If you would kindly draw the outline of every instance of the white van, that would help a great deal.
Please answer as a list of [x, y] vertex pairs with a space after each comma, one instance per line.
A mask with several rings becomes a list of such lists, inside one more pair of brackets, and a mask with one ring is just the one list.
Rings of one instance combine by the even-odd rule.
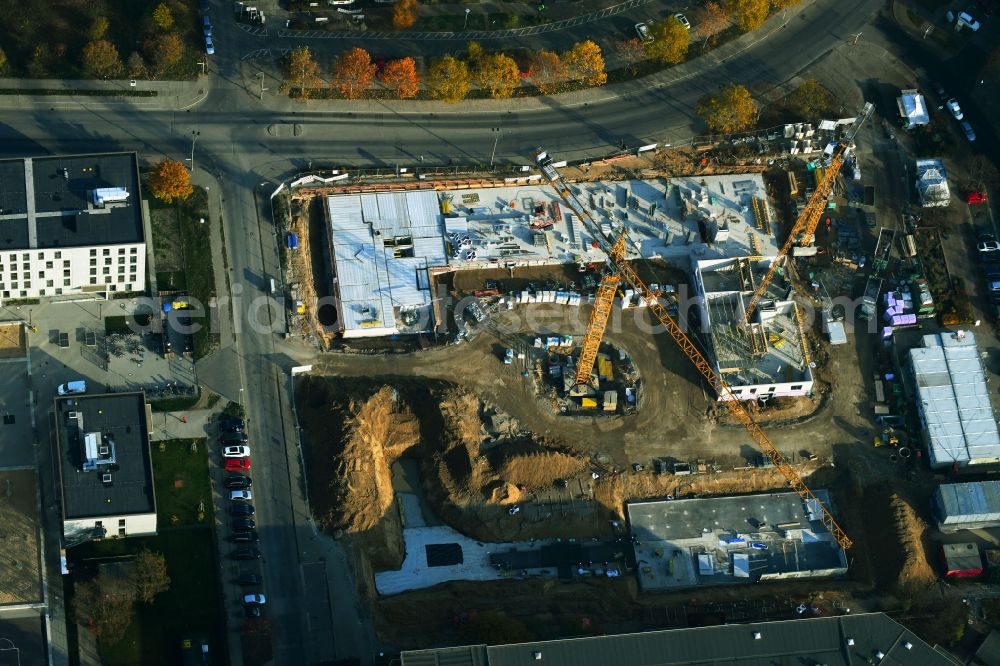
[[58, 395], [63, 396], [63, 395], [82, 394], [87, 392], [86, 384], [84, 380], [76, 380], [59, 385], [57, 389]]

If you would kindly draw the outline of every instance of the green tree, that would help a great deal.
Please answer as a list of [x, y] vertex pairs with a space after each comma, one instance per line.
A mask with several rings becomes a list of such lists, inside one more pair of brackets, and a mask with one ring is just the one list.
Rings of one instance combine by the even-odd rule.
[[88, 32], [88, 34], [90, 41], [95, 41], [103, 39], [106, 35], [109, 27], [108, 19], [104, 16], [98, 16], [92, 23]]
[[193, 187], [190, 182], [190, 174], [183, 163], [175, 160], [165, 159], [155, 165], [149, 173], [147, 179], [148, 188], [155, 197], [166, 203], [170, 203], [179, 199], [186, 199], [193, 191]]
[[645, 44], [646, 55], [651, 59], [666, 64], [676, 64], [682, 61], [690, 44], [690, 31], [675, 18], [671, 16], [652, 24], [649, 33], [652, 40]]
[[482, 57], [475, 69], [475, 81], [480, 88], [487, 90], [494, 99], [505, 99], [511, 97], [520, 83], [520, 71], [516, 62], [506, 54], [499, 53]]
[[87, 75], [97, 78], [107, 78], [121, 74], [124, 69], [122, 62], [116, 47], [110, 42], [106, 40], [96, 40], [85, 45], [83, 51], [83, 68]]
[[131, 574], [137, 598], [144, 603], [151, 604], [157, 595], [168, 590], [170, 585], [170, 579], [167, 573], [165, 558], [162, 554], [144, 549], [136, 556]]
[[726, 0], [725, 4], [727, 12], [734, 20], [742, 32], [749, 32], [756, 29], [762, 25], [768, 16], [770, 0]]
[[528, 71], [528, 78], [539, 90], [543, 94], [552, 94], [558, 91], [565, 82], [566, 78], [566, 70], [559, 55], [551, 51], [541, 50], [534, 55]]
[[161, 3], [153, 10], [153, 21], [163, 31], [168, 31], [174, 26], [174, 17], [170, 7], [167, 3]]
[[724, 88], [717, 94], [711, 94], [702, 99], [696, 110], [697, 115], [702, 118], [712, 133], [728, 134], [740, 132], [750, 129], [755, 125], [757, 118], [757, 106], [745, 86], [733, 84]]
[[283, 68], [284, 72], [284, 81], [282, 85], [283, 90], [290, 91], [297, 91], [299, 99], [305, 100], [309, 98], [311, 90], [322, 87], [323, 82], [319, 75], [319, 66], [316, 62], [309, 48], [304, 46], [292, 50], [284, 62]]
[[562, 56], [562, 62], [566, 68], [568, 77], [572, 80], [578, 80], [589, 86], [596, 86], [603, 85], [607, 79], [604, 58], [600, 47], [590, 39], [576, 44]]
[[820, 116], [833, 105], [833, 97], [830, 92], [815, 80], [811, 79], [806, 81], [790, 94], [787, 101], [789, 107], [807, 120], [812, 121], [818, 120]]
[[425, 82], [430, 98], [455, 103], [465, 98], [470, 88], [470, 75], [468, 65], [464, 62], [450, 55], [446, 55], [433, 62], [425, 78]]

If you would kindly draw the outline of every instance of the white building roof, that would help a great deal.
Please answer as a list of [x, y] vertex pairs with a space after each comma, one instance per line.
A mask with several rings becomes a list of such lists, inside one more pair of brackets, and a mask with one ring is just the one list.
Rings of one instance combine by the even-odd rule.
[[930, 123], [929, 115], [924, 97], [916, 90], [903, 90], [901, 96], [897, 98], [897, 104], [901, 115], [907, 123], [909, 128]]
[[327, 202], [331, 228], [334, 272], [341, 301], [341, 315], [345, 338], [397, 334], [396, 309], [428, 307], [431, 300], [427, 267], [446, 265], [436, 192], [432, 190], [328, 196]]
[[973, 333], [967, 331], [962, 333], [924, 336], [924, 347], [912, 349], [910, 353], [918, 395], [918, 401], [929, 441], [929, 455], [932, 466], [961, 465], [1000, 461], [1000, 438], [989, 397], [986, 379]]

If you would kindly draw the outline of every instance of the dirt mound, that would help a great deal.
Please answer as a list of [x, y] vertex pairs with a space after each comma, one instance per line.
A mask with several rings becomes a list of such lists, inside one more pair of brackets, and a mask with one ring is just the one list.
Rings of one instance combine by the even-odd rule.
[[890, 506], [897, 530], [900, 545], [905, 556], [896, 584], [902, 591], [915, 592], [937, 580], [937, 576], [928, 560], [923, 540], [928, 527], [925, 521], [919, 517], [913, 507], [896, 493], [890, 497]]
[[586, 460], [569, 454], [557, 452], [540, 452], [535, 454], [514, 455], [507, 458], [499, 465], [498, 472], [504, 480], [517, 486], [524, 486], [529, 488], [550, 486], [558, 479], [568, 479], [587, 471], [588, 465]]

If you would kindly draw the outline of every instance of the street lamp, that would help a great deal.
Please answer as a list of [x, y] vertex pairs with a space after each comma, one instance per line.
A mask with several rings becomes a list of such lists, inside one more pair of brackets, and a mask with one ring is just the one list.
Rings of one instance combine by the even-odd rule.
[[191, 158], [190, 156], [191, 170], [192, 175], [195, 169], [194, 154], [195, 146], [197, 139], [200, 135], [200, 131], [192, 131]]
[[465, 18], [463, 26], [463, 32], [466, 29], [469, 16], [471, 9], [469, 8], [465, 8], [464, 13], [465, 11]]
[[197, 64], [201, 66], [202, 71], [202, 75], [206, 75], [206, 63], [203, 61], [198, 61]]
[[856, 34], [855, 33], [852, 45], [856, 45], [858, 42], [863, 33], [861, 32], [860, 32]]
[[264, 86], [264, 73], [259, 71], [256, 75], [260, 77], [261, 92], [260, 90], [260, 98], [262, 101], [263, 97], [263, 93], [267, 90]]
[[493, 127], [492, 131], [494, 134], [495, 139], [490, 161], [490, 169], [492, 170], [494, 163], [495, 155], [499, 138], [501, 133], [501, 127]]

